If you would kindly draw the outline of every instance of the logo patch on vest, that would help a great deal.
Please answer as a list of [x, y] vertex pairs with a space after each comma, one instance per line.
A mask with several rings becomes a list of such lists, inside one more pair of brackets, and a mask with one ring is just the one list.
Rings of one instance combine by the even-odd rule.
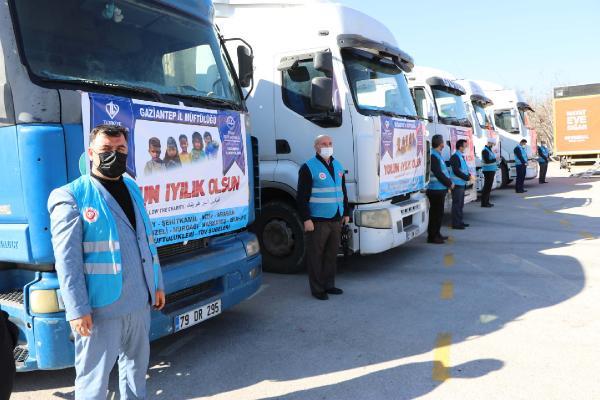
[[83, 214], [84, 218], [88, 223], [92, 223], [97, 221], [98, 219], [98, 212], [95, 208], [89, 207], [85, 209]]
[[339, 177], [342, 177], [343, 175], [343, 173], [342, 172], [338, 172]]
[[321, 180], [325, 180], [326, 178], [326, 174], [322, 172], [320, 174], [319, 172], [319, 177]]

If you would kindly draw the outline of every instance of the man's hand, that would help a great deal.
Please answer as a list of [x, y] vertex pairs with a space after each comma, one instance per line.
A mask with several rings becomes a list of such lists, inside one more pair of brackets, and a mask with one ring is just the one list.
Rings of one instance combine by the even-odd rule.
[[157, 290], [155, 293], [156, 303], [155, 301], [154, 308], [157, 310], [162, 310], [164, 307], [166, 303], [165, 292], [162, 290]]
[[342, 219], [342, 225], [346, 225], [349, 224], [350, 219], [349, 216], [344, 216]]
[[476, 177], [473, 175], [469, 175], [469, 180], [471, 183], [475, 183], [476, 181]]
[[309, 219], [309, 220], [304, 221], [304, 231], [306, 232], [310, 232], [314, 231], [314, 226], [313, 221]]
[[90, 336], [93, 325], [91, 313], [80, 318], [69, 321], [71, 327], [73, 331], [77, 332], [80, 336]]

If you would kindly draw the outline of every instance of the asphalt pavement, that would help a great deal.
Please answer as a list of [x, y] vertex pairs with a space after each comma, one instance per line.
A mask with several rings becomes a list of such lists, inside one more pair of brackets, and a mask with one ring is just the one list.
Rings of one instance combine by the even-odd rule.
[[[395, 399], [528, 399], [600, 399], [600, 379], [597, 374], [600, 351], [600, 178], [569, 178], [553, 164], [547, 185], [527, 180], [528, 193], [519, 195], [511, 188], [492, 192], [493, 209], [485, 209], [474, 203], [465, 206], [465, 220], [472, 225], [462, 232], [444, 228], [451, 238], [447, 245], [427, 245], [424, 237], [381, 255], [340, 260], [337, 283], [346, 293], [321, 302], [310, 297], [306, 275], [264, 275], [264, 285], [254, 297], [221, 316], [153, 344], [148, 383], [150, 398], [172, 400], [195, 399], [241, 400], [252, 399]], [[13, 399], [73, 398], [74, 369], [18, 374]], [[113, 373], [109, 398], [115, 398], [116, 377]]]

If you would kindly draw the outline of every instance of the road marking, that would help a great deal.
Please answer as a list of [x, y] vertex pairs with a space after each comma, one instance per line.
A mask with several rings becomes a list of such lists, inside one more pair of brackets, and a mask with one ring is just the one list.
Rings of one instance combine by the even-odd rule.
[[447, 268], [448, 267], [454, 266], [455, 262], [454, 254], [452, 253], [447, 253], [444, 257], [444, 264]]
[[587, 231], [581, 231], [580, 230], [579, 235], [585, 239], [593, 239], [595, 238], [594, 235]]
[[552, 211], [554, 210], [544, 209], [544, 213], [548, 214], [552, 214], [556, 212]]
[[451, 334], [447, 333], [438, 334], [434, 351], [434, 361], [432, 371], [432, 379], [441, 382], [448, 380], [450, 377], [450, 368], [449, 370], [450, 356]]
[[440, 295], [441, 299], [448, 300], [452, 299], [454, 295], [454, 291], [453, 284], [451, 281], [445, 281], [442, 285], [441, 293]]
[[569, 226], [571, 225], [570, 221], [563, 219], [562, 219], [558, 222], [561, 222], [559, 223], [565, 226]]
[[486, 324], [492, 322], [497, 319], [498, 319], [498, 316], [490, 314], [484, 314], [480, 315], [480, 321], [482, 324]]

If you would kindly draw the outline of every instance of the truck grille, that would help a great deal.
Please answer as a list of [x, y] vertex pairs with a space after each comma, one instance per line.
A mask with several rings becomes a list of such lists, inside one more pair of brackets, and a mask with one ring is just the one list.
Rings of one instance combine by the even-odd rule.
[[207, 247], [209, 242], [209, 238], [203, 238], [199, 239], [191, 240], [190, 241], [181, 243], [177, 243], [159, 247], [158, 252], [159, 258], [161, 262], [167, 259], [175, 257], [181, 255], [196, 252]]
[[188, 297], [196, 295], [207, 294], [212, 294], [218, 288], [220, 279], [218, 278], [216, 279], [210, 280], [188, 288], [182, 289], [182, 290], [167, 294], [166, 299], [166, 304], [171, 304]]
[[13, 355], [15, 363], [20, 364], [24, 363], [27, 359], [29, 355], [28, 348], [26, 345], [19, 345], [13, 350]]
[[0, 293], [0, 304], [23, 306], [24, 302], [23, 289], [11, 289], [7, 291]]

